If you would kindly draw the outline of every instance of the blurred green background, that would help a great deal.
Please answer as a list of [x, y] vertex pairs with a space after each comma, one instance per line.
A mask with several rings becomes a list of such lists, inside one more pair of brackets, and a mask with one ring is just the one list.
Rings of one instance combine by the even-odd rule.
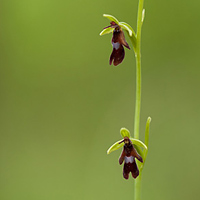
[[[106, 152], [110, 145], [121, 138], [119, 131], [122, 126], [129, 129], [133, 135], [134, 108], [135, 102], [135, 59], [132, 51], [127, 50], [124, 62], [117, 67], [109, 66], [109, 57], [112, 51], [111, 40], [112, 35], [99, 36], [102, 28], [109, 25], [109, 21], [102, 17], [103, 13], [115, 15], [120, 21], [124, 21], [136, 28], [137, 0], [118, 0], [86, 1], [77, 0], [71, 1], [57, 0], [1, 0], [0, 17], [0, 163], [0, 200], [68, 200], [133, 199], [133, 179], [124, 180], [122, 176], [122, 167], [118, 164], [119, 150], [108, 156]], [[143, 173], [142, 200], [167, 200], [188, 199], [199, 200], [200, 162], [199, 156], [200, 90], [200, 62], [199, 58], [200, 44], [199, 36], [200, 32], [199, 24], [200, 18], [200, 1], [173, 0], [163, 1], [145, 1], [146, 14], [142, 32], [142, 101], [140, 134], [143, 141], [147, 116], [152, 116], [150, 132], [149, 152]], [[127, 42], [131, 44], [128, 37]]]

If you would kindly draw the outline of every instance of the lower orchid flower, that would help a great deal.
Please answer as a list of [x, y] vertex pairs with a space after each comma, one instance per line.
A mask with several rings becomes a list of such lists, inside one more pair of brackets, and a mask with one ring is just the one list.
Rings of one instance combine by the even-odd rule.
[[147, 150], [147, 146], [141, 141], [130, 137], [130, 132], [126, 128], [122, 128], [120, 131], [121, 134], [123, 138], [123, 140], [118, 141], [115, 143], [108, 149], [107, 154], [111, 153], [111, 152], [123, 147], [123, 149], [119, 159], [119, 164], [121, 165], [124, 161], [123, 173], [123, 177], [126, 179], [130, 178], [129, 177], [129, 173], [131, 172], [133, 178], [137, 178], [139, 174], [139, 170], [135, 159], [136, 158], [142, 163], [143, 163], [143, 159], [142, 157], [143, 153], [141, 150], [140, 153], [141, 155], [138, 153], [135, 147], [139, 150], [140, 150], [140, 146], [141, 147], [146, 150]]

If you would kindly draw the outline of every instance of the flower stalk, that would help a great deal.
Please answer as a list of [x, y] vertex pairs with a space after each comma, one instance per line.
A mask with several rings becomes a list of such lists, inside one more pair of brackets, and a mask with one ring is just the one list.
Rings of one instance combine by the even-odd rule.
[[[144, 0], [139, 0], [138, 9], [137, 24], [136, 43], [135, 53], [136, 61], [136, 92], [135, 111], [134, 132], [134, 138], [139, 139], [139, 133], [140, 119], [141, 101], [141, 34], [142, 26], [144, 18], [144, 12], [143, 8]], [[135, 180], [134, 199], [136, 200], [140, 200], [141, 198], [141, 185], [142, 175], [141, 170], [140, 173], [139, 177]], [[144, 167], [142, 165], [141, 169]]]
[[138, 10], [137, 25], [136, 43], [135, 53], [136, 61], [136, 96], [135, 109], [135, 113], [134, 130], [134, 138], [139, 139], [139, 133], [140, 117], [141, 99], [141, 34], [142, 24], [144, 19], [144, 15], [143, 6], [144, 0], [139, 0]]

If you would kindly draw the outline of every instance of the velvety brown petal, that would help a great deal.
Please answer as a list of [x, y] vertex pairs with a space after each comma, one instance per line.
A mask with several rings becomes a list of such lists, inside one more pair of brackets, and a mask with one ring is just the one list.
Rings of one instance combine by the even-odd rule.
[[130, 49], [129, 45], [128, 44], [125, 39], [125, 37], [123, 31], [121, 31], [119, 36], [119, 40], [120, 44], [124, 45], [126, 48]]

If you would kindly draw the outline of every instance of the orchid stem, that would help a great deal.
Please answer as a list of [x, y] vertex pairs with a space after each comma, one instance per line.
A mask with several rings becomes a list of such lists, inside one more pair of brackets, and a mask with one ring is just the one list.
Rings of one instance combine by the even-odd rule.
[[139, 139], [139, 134], [140, 116], [141, 98], [141, 34], [142, 22], [142, 18], [143, 4], [144, 0], [139, 0], [138, 13], [137, 27], [136, 42], [135, 54], [136, 60], [136, 97], [135, 110], [135, 114], [134, 131], [134, 138]]
[[[140, 115], [141, 99], [141, 56], [139, 51], [136, 52], [136, 94], [135, 109], [135, 113], [134, 130], [134, 137], [135, 139], [139, 139], [139, 131], [140, 119]], [[137, 50], [137, 46], [136, 49]]]
[[[140, 117], [141, 99], [141, 33], [143, 17], [143, 8], [144, 0], [139, 0], [138, 10], [137, 23], [136, 45], [135, 51], [136, 63], [136, 95], [135, 110], [134, 133], [134, 137], [135, 139], [139, 139], [139, 135]], [[140, 170], [140, 174], [135, 181], [135, 185], [134, 198], [136, 200], [140, 200], [141, 198], [141, 172]]]

